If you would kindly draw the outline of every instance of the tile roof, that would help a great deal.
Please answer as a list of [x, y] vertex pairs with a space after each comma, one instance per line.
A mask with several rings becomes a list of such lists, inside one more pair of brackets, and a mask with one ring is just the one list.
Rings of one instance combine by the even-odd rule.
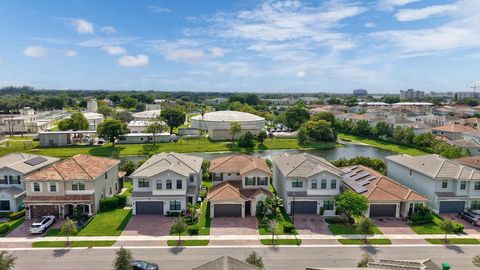
[[225, 181], [225, 182], [218, 184], [210, 189], [207, 199], [211, 201], [235, 201], [242, 202], [251, 199], [255, 198], [258, 194], [264, 194], [268, 196], [274, 196], [271, 192], [262, 188], [255, 188], [241, 189], [241, 181]]
[[[59, 160], [58, 158], [22, 153], [11, 153], [4, 156], [0, 157], [0, 169], [6, 168], [12, 169], [21, 173], [26, 174], [37, 170], [41, 168], [51, 164]], [[37, 163], [38, 162], [31, 163], [32, 160], [38, 160], [43, 162]]]
[[386, 159], [423, 174], [433, 179], [442, 180], [446, 179], [469, 180], [480, 180], [480, 171], [451, 160], [433, 154], [429, 155], [416, 156], [412, 156], [404, 154], [399, 155], [389, 156], [384, 158]]
[[472, 167], [478, 169], [480, 169], [480, 156], [469, 156], [471, 157], [466, 157], [455, 159], [454, 161], [458, 163]]
[[352, 182], [355, 182], [365, 188], [358, 193], [363, 195], [370, 201], [428, 201], [427, 198], [405, 186], [393, 180], [370, 168], [360, 165], [356, 165], [343, 168], [342, 171], [346, 173], [343, 176], [343, 183], [350, 187], [352, 189], [358, 192], [355, 186]]
[[292, 155], [285, 154], [273, 156], [272, 155], [272, 159], [284, 176], [291, 177], [309, 177], [325, 171], [340, 177], [343, 173], [342, 171], [323, 158], [319, 157], [306, 153], [300, 153]]
[[84, 180], [94, 180], [104, 173], [120, 163], [120, 160], [86, 155], [77, 155], [56, 163], [31, 174], [25, 177], [25, 180], [46, 181], [52, 180], [57, 181]]
[[152, 156], [146, 161], [136, 170], [132, 173], [131, 177], [151, 177], [160, 173], [167, 171], [172, 171], [179, 174], [187, 177], [193, 173], [200, 173], [202, 164], [204, 159], [199, 157], [171, 152], [170, 152], [168, 153], [164, 153], [156, 154]]
[[272, 176], [272, 173], [265, 161], [257, 157], [245, 155], [232, 155], [230, 156], [222, 157], [212, 160], [209, 168], [210, 172], [238, 172], [243, 175], [244, 174], [257, 169], [262, 171]]
[[224, 256], [197, 267], [196, 267], [191, 270], [259, 270], [261, 269], [257, 267], [231, 257], [226, 255], [224, 255]]
[[459, 124], [455, 123], [451, 123], [451, 124], [446, 125], [432, 128], [432, 130], [442, 131], [449, 132], [468, 132], [475, 131], [476, 129], [468, 125]]

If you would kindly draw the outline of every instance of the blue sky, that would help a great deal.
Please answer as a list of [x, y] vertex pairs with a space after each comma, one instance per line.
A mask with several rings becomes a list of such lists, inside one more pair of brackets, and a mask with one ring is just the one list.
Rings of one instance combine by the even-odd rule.
[[305, 1], [247, 1], [201, 0], [127, 1], [109, 0], [95, 1], [31, 1], [3, 0], [0, 4], [0, 85], [29, 85], [39, 88], [70, 89], [153, 89], [157, 90], [291, 92], [349, 92], [356, 88], [364, 88], [376, 93], [397, 92], [401, 89], [412, 88], [428, 91], [464, 91], [480, 80], [480, 0], [435, 0]]

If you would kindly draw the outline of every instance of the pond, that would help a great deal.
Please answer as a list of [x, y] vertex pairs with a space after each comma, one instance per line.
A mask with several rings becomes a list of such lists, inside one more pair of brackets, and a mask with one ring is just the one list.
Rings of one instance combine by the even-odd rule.
[[[342, 158], [350, 159], [359, 156], [378, 158], [384, 158], [385, 156], [397, 154], [396, 152], [364, 145], [348, 144], [344, 144], [341, 146], [326, 150], [300, 150], [290, 149], [257, 151], [252, 153], [253, 155], [264, 158], [269, 158], [274, 155], [278, 155], [284, 153], [295, 154], [304, 152], [319, 156], [329, 160], [334, 160]], [[233, 152], [197, 152], [188, 154], [200, 157], [210, 160], [220, 157], [231, 155]], [[143, 159], [147, 156], [128, 156], [126, 157], [122, 157], [122, 162], [129, 160], [138, 161]]]

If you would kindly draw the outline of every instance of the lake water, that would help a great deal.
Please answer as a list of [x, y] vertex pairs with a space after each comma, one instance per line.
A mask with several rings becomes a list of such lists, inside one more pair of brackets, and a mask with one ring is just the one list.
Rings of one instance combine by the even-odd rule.
[[[290, 149], [257, 151], [252, 153], [253, 155], [264, 158], [269, 158], [274, 155], [285, 153], [293, 154], [305, 152], [322, 157], [328, 160], [334, 160], [342, 158], [350, 159], [359, 156], [378, 158], [384, 158], [385, 156], [397, 154], [395, 152], [370, 146], [350, 144], [344, 144], [341, 146], [326, 150], [298, 150]], [[231, 152], [197, 152], [188, 154], [200, 157], [210, 160], [220, 157], [231, 155]], [[127, 157], [121, 157], [122, 161], [130, 160], [137, 161], [145, 158], [147, 156], [129, 156]]]

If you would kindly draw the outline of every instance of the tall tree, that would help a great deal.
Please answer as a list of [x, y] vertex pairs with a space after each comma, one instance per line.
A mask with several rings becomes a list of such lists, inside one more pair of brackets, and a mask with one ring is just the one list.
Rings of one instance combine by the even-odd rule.
[[127, 110], [131, 109], [136, 107], [138, 102], [137, 99], [135, 99], [131, 97], [125, 97], [127, 98], [123, 98], [120, 104], [121, 107]]
[[165, 128], [163, 124], [160, 120], [157, 119], [149, 124], [146, 129], [145, 131], [148, 133], [152, 133], [153, 137], [153, 143], [155, 146], [156, 142], [156, 135], [163, 132]]
[[131, 251], [121, 247], [116, 253], [116, 257], [113, 264], [114, 270], [131, 270], [131, 262], [133, 258]]
[[298, 106], [293, 106], [288, 109], [285, 113], [284, 119], [285, 123], [284, 124], [288, 127], [294, 130], [297, 130], [303, 123], [307, 122], [310, 118], [310, 113], [305, 108]]
[[125, 134], [129, 132], [129, 131], [126, 124], [118, 120], [110, 119], [111, 120], [106, 120], [98, 125], [97, 132], [98, 136], [106, 139], [111, 142], [113, 147], [115, 144], [115, 140], [119, 138], [120, 136]]
[[7, 251], [3, 250], [1, 251], [0, 252], [0, 269], [3, 270], [12, 270], [14, 269], [16, 257], [8, 253]]
[[335, 197], [335, 204], [338, 210], [343, 213], [349, 218], [349, 222], [353, 223], [353, 216], [362, 216], [368, 208], [368, 202], [366, 198], [362, 195], [356, 193], [355, 191], [348, 190], [340, 194]]
[[174, 222], [171, 228], [171, 232], [174, 234], [178, 234], [178, 239], [177, 244], [180, 245], [181, 245], [181, 234], [185, 232], [187, 229], [187, 225], [183, 217], [179, 216]]
[[75, 223], [71, 219], [67, 218], [62, 225], [60, 229], [61, 233], [67, 236], [67, 246], [70, 245], [69, 237], [72, 235], [77, 233], [77, 228]]
[[229, 131], [232, 136], [232, 140], [231, 138], [232, 144], [234, 144], [235, 134], [240, 133], [241, 131], [241, 127], [240, 123], [234, 122], [230, 124], [230, 128]]
[[256, 139], [260, 144], [261, 145], [263, 145], [265, 140], [266, 140], [268, 136], [266, 132], [263, 130], [261, 131], [257, 134]]
[[108, 106], [100, 106], [99, 108], [98, 106], [97, 113], [98, 113], [102, 114], [104, 117], [105, 120], [108, 116], [112, 116], [113, 114], [113, 108], [112, 108]]
[[301, 125], [298, 131], [298, 140], [300, 144], [309, 144], [321, 142], [332, 142], [336, 141], [336, 134], [330, 123], [324, 120], [313, 121], [311, 120]]
[[114, 119], [119, 120], [124, 123], [128, 123], [134, 119], [132, 115], [129, 111], [125, 110], [124, 111], [114, 112], [113, 117]]
[[68, 130], [75, 130], [73, 131], [82, 130], [88, 130], [89, 128], [89, 122], [81, 112], [74, 112], [70, 117], [62, 120], [58, 123], [58, 128], [63, 131]]
[[452, 233], [454, 230], [454, 224], [452, 220], [447, 218], [443, 220], [440, 225], [441, 230], [445, 232], [444, 239], [445, 243], [448, 243], [447, 235]]
[[170, 129], [170, 134], [174, 133], [173, 132], [173, 129], [180, 126], [185, 123], [186, 116], [185, 112], [183, 112], [180, 108], [176, 107], [172, 107], [161, 111], [161, 117], [169, 127]]
[[257, 267], [261, 269], [264, 269], [263, 259], [262, 258], [257, 252], [253, 251], [246, 257], [245, 261], [249, 264]]
[[368, 218], [364, 217], [361, 217], [356, 226], [356, 229], [359, 233], [364, 235], [364, 241], [366, 245], [367, 243], [367, 236], [370, 235], [374, 233], [373, 229], [375, 225], [374, 225], [372, 220]]

